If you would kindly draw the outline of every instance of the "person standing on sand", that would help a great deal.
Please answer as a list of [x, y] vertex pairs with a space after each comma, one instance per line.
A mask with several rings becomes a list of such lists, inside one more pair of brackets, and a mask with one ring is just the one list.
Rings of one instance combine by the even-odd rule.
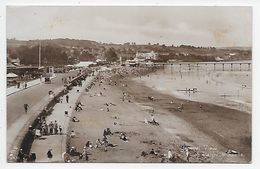
[[25, 89], [27, 89], [27, 83], [26, 81], [24, 85]]
[[86, 161], [88, 161], [87, 148], [88, 147], [84, 146], [82, 154], [82, 159]]
[[155, 118], [153, 114], [151, 116], [151, 121], [154, 122], [155, 122]]
[[105, 128], [103, 132], [103, 137], [106, 137], [107, 133]]
[[89, 147], [90, 145], [90, 141], [87, 141], [86, 145], [85, 146], [85, 147]]
[[77, 134], [73, 131], [75, 130], [72, 130], [70, 136], [72, 138], [74, 138], [76, 135]]
[[169, 161], [170, 160], [173, 158], [173, 155], [170, 148], [168, 151], [167, 157]]
[[187, 162], [190, 162], [190, 156], [189, 149], [187, 147], [185, 151], [186, 151], [186, 154]]
[[67, 104], [69, 101], [69, 97], [70, 96], [66, 95], [66, 100]]

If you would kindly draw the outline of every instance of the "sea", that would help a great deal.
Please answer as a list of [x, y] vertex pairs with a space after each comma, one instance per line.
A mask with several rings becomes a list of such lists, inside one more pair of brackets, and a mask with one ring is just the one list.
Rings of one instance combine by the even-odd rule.
[[234, 109], [249, 113], [251, 113], [252, 109], [252, 64], [251, 60], [246, 60], [242, 61], [222, 62], [181, 62], [165, 65], [163, 69], [159, 69], [159, 70], [151, 74], [144, 76], [133, 79], [153, 89], [163, 93], [172, 95], [179, 98], [194, 101], [209, 103]]

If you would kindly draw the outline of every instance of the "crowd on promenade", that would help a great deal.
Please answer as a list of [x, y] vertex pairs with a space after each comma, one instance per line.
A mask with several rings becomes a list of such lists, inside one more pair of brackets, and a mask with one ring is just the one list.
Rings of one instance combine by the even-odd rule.
[[[37, 118], [33, 124], [29, 126], [28, 132], [25, 136], [24, 140], [26, 140], [26, 144], [31, 144], [34, 140], [35, 139], [40, 139], [44, 136], [47, 137], [53, 135], [61, 135], [66, 134], [68, 133], [64, 133], [63, 126], [57, 121], [60, 119], [52, 119], [50, 115], [52, 114], [52, 107], [49, 108], [45, 107], [42, 112]], [[69, 101], [69, 97], [68, 93], [70, 89], [71, 90], [73, 86], [82, 86], [83, 81], [85, 81], [88, 75], [86, 74], [76, 79], [75, 77], [71, 76], [69, 76], [67, 80], [67, 78], [61, 78], [64, 83], [64, 88], [63, 95], [59, 96], [55, 96], [55, 93], [51, 90], [48, 91], [48, 95], [52, 98], [58, 99], [53, 101], [56, 103], [62, 103], [63, 101], [64, 96], [65, 98], [64, 104], [68, 104], [71, 106], [69, 107], [74, 107]], [[27, 145], [23, 145], [20, 147], [25, 147], [25, 149], [21, 148], [18, 153], [17, 160], [17, 162], [32, 162], [36, 160], [36, 153], [33, 153], [27, 150]], [[78, 102], [77, 102], [75, 106], [75, 110], [77, 110], [81, 109], [82, 111], [82, 103]], [[46, 152], [47, 157], [50, 159], [52, 158], [52, 152], [51, 148]], [[29, 108], [29, 105], [27, 103], [23, 106], [26, 114]]]
[[58, 124], [57, 120], [52, 121], [51, 120], [48, 124], [45, 119], [40, 119], [39, 117], [39, 123], [38, 121], [39, 127], [37, 130], [36, 128], [35, 137], [40, 137], [46, 135], [62, 134], [62, 126]]

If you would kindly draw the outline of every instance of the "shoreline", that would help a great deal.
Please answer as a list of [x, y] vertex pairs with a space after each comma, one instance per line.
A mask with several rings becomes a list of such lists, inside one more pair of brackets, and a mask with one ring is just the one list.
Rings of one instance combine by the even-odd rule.
[[[82, 122], [76, 123], [70, 122], [70, 128], [76, 131], [79, 136], [75, 139], [69, 138], [70, 146], [76, 146], [80, 152], [87, 139], [94, 143], [96, 139], [101, 137], [104, 128], [109, 127], [115, 132], [120, 132], [124, 130], [130, 138], [128, 145], [121, 145], [121, 142], [115, 136], [111, 136], [110, 140], [118, 145], [118, 147], [126, 147], [126, 149], [109, 148], [107, 152], [95, 149], [89, 149], [91, 155], [89, 162], [160, 162], [160, 159], [146, 158], [139, 158], [142, 149], [148, 149], [156, 145], [165, 151], [169, 147], [175, 150], [174, 152], [178, 158], [177, 162], [185, 162], [185, 154], [179, 150], [179, 146], [183, 144], [188, 144], [198, 148], [196, 154], [203, 152], [211, 157], [207, 160], [203, 160], [198, 157], [194, 157], [193, 162], [233, 163], [249, 163], [251, 160], [251, 116], [246, 113], [231, 109], [206, 103], [202, 103], [180, 99], [176, 98], [172, 96], [160, 93], [148, 87], [135, 82], [130, 78], [124, 78], [125, 73], [127, 77], [131, 73], [132, 75], [139, 76], [150, 72], [139, 72], [136, 74], [132, 72], [134, 68], [128, 71], [123, 71], [116, 75], [110, 73], [104, 75], [101, 79], [103, 82], [100, 86], [100, 78], [95, 83], [97, 84], [88, 92], [82, 94], [82, 100], [84, 105], [86, 105], [82, 112], [73, 112]], [[147, 125], [142, 122], [144, 118], [149, 118], [150, 113], [146, 108], [153, 108], [160, 123], [159, 127]], [[105, 111], [104, 101], [112, 100], [115, 105], [109, 112]], [[132, 103], [122, 103], [121, 98], [122, 92], [127, 92]], [[239, 154], [231, 157], [229, 154], [225, 153], [228, 149], [237, 150]], [[94, 95], [100, 91], [104, 92], [104, 96], [100, 96]], [[153, 96], [156, 100], [150, 101], [146, 96]], [[123, 158], [119, 150], [125, 150]], [[180, 112], [178, 108], [183, 103], [183, 108]], [[109, 153], [116, 157], [105, 156]], [[111, 85], [111, 82], [117, 82], [117, 85]], [[121, 121], [116, 126], [114, 121]], [[120, 120], [112, 118], [118, 116]], [[139, 145], [145, 141], [146, 145]], [[147, 143], [152, 141], [151, 146]], [[217, 150], [213, 153], [211, 149]], [[173, 105], [169, 102], [173, 100]], [[156, 139], [151, 135], [156, 135]], [[171, 124], [172, 120], [176, 123]], [[132, 114], [131, 118], [128, 113]], [[207, 148], [203, 147], [204, 143]]]
[[[252, 101], [250, 98], [252, 95], [252, 86], [250, 84], [245, 83], [245, 78], [242, 82], [242, 76], [248, 76], [249, 72], [244, 72], [236, 71], [238, 72], [216, 71], [208, 71], [211, 75], [206, 79], [205, 77], [205, 83], [210, 83], [205, 86], [203, 80], [203, 73], [200, 71], [201, 80], [197, 80], [197, 78], [193, 78], [195, 82], [192, 81], [192, 77], [193, 74], [195, 76], [196, 71], [189, 72], [185, 70], [182, 74], [182, 78], [176, 70], [170, 73], [169, 67], [163, 70], [159, 70], [154, 73], [151, 73], [150, 76], [144, 76], [141, 78], [132, 78], [141, 84], [144, 84], [152, 89], [165, 94], [171, 94], [172, 96], [180, 99], [212, 104], [233, 109], [251, 114], [252, 112]], [[188, 89], [192, 89], [193, 86], [198, 89], [195, 93], [184, 92], [185, 87]], [[238, 83], [233, 77], [239, 77], [242, 72], [241, 80], [240, 78]], [[158, 80], [166, 84], [158, 85], [157, 82]], [[246, 82], [250, 82], [253, 79], [249, 78], [250, 80], [247, 79]], [[191, 79], [188, 83], [187, 81], [191, 77]], [[230, 73], [230, 76], [225, 75]], [[243, 87], [243, 84], [246, 84], [245, 87]], [[182, 88], [184, 90], [178, 90]], [[232, 86], [231, 88], [227, 86]], [[193, 85], [188, 84], [192, 83]], [[242, 91], [240, 88], [242, 87]], [[230, 88], [226, 90], [226, 88]], [[221, 90], [222, 92], [218, 91]], [[216, 90], [216, 92], [213, 91]]]
[[[142, 93], [137, 95], [141, 95], [145, 93], [148, 95], [152, 95], [159, 100], [152, 103], [159, 109], [161, 108], [165, 109], [169, 111], [192, 124], [192, 125], [219, 142], [222, 145], [228, 149], [228, 147], [232, 149], [239, 150], [246, 155], [248, 160], [250, 161], [251, 157], [251, 139], [251, 134], [249, 134], [251, 131], [251, 114], [246, 113], [248, 112], [238, 111], [238, 110], [216, 105], [209, 103], [205, 103], [193, 101], [182, 99], [153, 90], [153, 89], [139, 83], [138, 82], [138, 86], [142, 89]], [[183, 102], [184, 108], [183, 112], [178, 111], [177, 107], [181, 105]], [[146, 100], [146, 98], [136, 97], [138, 101], [142, 101]], [[133, 81], [128, 78], [127, 82], [134, 86]], [[242, 137], [241, 137], [235, 135], [240, 133], [244, 133]], [[170, 104], [171, 99], [175, 101], [174, 105]], [[231, 130], [233, 129], [234, 133], [231, 131], [225, 131], [226, 129]], [[214, 130], [215, 127], [217, 129], [215, 134]], [[234, 135], [230, 136], [228, 135], [233, 133]], [[135, 91], [134, 87], [131, 91]], [[243, 142], [242, 146], [239, 142]], [[203, 105], [201, 110], [200, 105]], [[209, 122], [204, 120], [211, 120]], [[216, 120], [220, 122], [219, 125]], [[206, 115], [208, 117], [202, 117]], [[213, 122], [215, 124], [209, 124]], [[233, 124], [227, 124], [231, 122]], [[240, 141], [236, 141], [237, 138]], [[167, 99], [168, 101], [168, 106], [167, 103]], [[238, 147], [243, 146], [240, 148]]]

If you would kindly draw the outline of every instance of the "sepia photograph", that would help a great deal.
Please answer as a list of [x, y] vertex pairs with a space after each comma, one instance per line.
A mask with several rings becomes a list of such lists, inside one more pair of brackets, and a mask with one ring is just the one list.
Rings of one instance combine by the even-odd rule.
[[85, 6], [45, 6], [41, 5], [31, 6], [7, 5], [6, 10], [6, 138], [6, 163], [177, 163], [250, 164], [252, 160], [252, 40], [253, 7], [249, 6]]

